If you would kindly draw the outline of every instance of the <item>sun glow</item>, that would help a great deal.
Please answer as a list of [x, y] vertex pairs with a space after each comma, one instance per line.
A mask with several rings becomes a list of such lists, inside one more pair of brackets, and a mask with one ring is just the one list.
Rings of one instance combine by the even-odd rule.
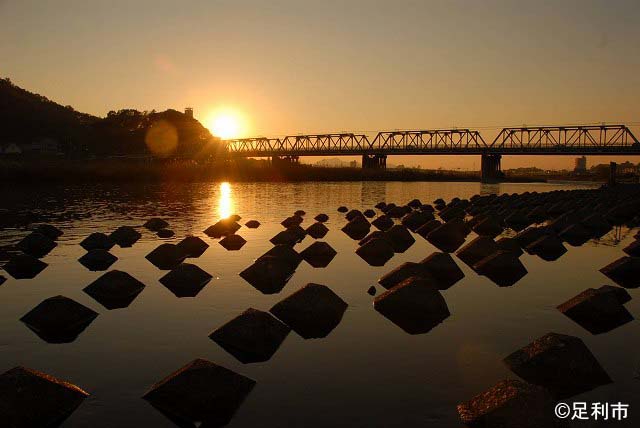
[[233, 212], [233, 203], [231, 185], [227, 182], [221, 182], [219, 189], [218, 212], [219, 218], [226, 218], [230, 216]]
[[240, 115], [232, 111], [218, 111], [220, 112], [213, 113], [207, 121], [207, 127], [213, 135], [223, 139], [238, 138], [244, 131], [243, 121]]

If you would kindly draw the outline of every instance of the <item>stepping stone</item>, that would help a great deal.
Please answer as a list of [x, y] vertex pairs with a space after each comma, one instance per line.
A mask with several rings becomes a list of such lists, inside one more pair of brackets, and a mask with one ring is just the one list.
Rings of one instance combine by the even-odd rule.
[[16, 248], [27, 254], [37, 258], [40, 258], [44, 256], [57, 246], [56, 242], [55, 242], [46, 236], [38, 232], [32, 232], [16, 244]]
[[392, 210], [392, 209], [396, 207], [396, 204], [394, 203], [391, 203], [387, 204], [383, 207], [381, 209], [385, 214]]
[[233, 234], [227, 236], [218, 242], [219, 244], [229, 251], [236, 251], [241, 249], [245, 244], [246, 240], [239, 235]]
[[546, 261], [555, 261], [567, 252], [567, 250], [559, 239], [551, 235], [546, 235], [532, 243], [525, 248], [530, 254], [536, 255]]
[[158, 231], [157, 231], [156, 235], [160, 238], [170, 238], [174, 236], [175, 234], [176, 233], [172, 230], [168, 229], [162, 229]]
[[160, 218], [152, 218], [148, 220], [142, 226], [149, 230], [156, 232], [169, 226], [169, 223], [164, 220]]
[[320, 239], [324, 237], [328, 232], [329, 229], [322, 223], [320, 222], [316, 222], [307, 228], [305, 232], [310, 236], [315, 239]]
[[374, 286], [370, 286], [368, 290], [367, 291], [368, 294], [372, 296], [376, 296], [375, 295], [377, 291], [375, 287]]
[[453, 259], [449, 253], [435, 252], [419, 263], [435, 281], [438, 290], [444, 290], [448, 289], [459, 281], [464, 278], [465, 275]]
[[319, 222], [323, 223], [329, 220], [329, 218], [327, 214], [321, 213], [322, 214], [318, 214], [314, 219]]
[[16, 367], [0, 375], [0, 418], [4, 427], [53, 427], [58, 426], [72, 414], [89, 394], [77, 386], [44, 373], [26, 367]]
[[508, 227], [517, 232], [521, 231], [532, 224], [533, 220], [529, 216], [522, 212], [516, 212], [504, 218], [505, 223]]
[[274, 294], [281, 291], [295, 271], [291, 261], [283, 258], [265, 254], [258, 259], [254, 263], [239, 274], [242, 278], [263, 294]]
[[303, 260], [301, 255], [297, 251], [291, 247], [287, 245], [276, 245], [260, 257], [258, 260], [263, 257], [268, 257], [270, 256], [278, 258], [291, 267], [291, 270], [295, 270]]
[[392, 227], [393, 227], [395, 223], [394, 223], [393, 219], [392, 219], [386, 215], [382, 215], [373, 220], [371, 224], [378, 229], [382, 231], [386, 231]]
[[353, 209], [346, 214], [345, 217], [348, 220], [346, 221], [351, 221], [356, 218], [360, 217], [364, 217], [364, 215], [360, 210], [354, 209]]
[[67, 297], [59, 296], [49, 298], [43, 301], [20, 319], [24, 323], [43, 340], [50, 343], [69, 343], [74, 341], [99, 314]]
[[617, 299], [620, 304], [624, 304], [630, 301], [631, 297], [629, 293], [623, 288], [609, 285], [604, 285], [595, 290], [605, 294], [612, 294]]
[[422, 204], [419, 209], [422, 211], [429, 212], [433, 213], [435, 211], [433, 206], [429, 204]]
[[255, 381], [209, 361], [201, 359], [196, 359], [152, 386], [143, 398], [172, 421], [177, 422], [179, 426], [220, 427], [227, 425], [255, 385]]
[[386, 239], [387, 237], [385, 233], [381, 231], [373, 231], [366, 236], [361, 240], [358, 243], [359, 247], [364, 245], [370, 241], [376, 239]]
[[89, 251], [84, 255], [77, 260], [88, 269], [92, 271], [102, 271], [106, 270], [114, 263], [119, 259], [107, 251], [105, 250], [97, 249]]
[[457, 408], [460, 419], [468, 427], [506, 428], [510, 427], [517, 428], [558, 428], [566, 426], [564, 421], [556, 417], [554, 413], [555, 400], [547, 390], [518, 380], [507, 379], [500, 382], [486, 391], [474, 397], [470, 401], [459, 404]]
[[304, 339], [319, 338], [324, 338], [339, 324], [348, 306], [342, 299], [326, 286], [318, 284], [309, 283], [272, 307], [270, 312], [287, 325]]
[[[593, 334], [598, 334], [610, 331], [633, 320], [634, 318], [623, 305], [619, 299], [624, 297], [619, 293], [609, 288], [601, 289], [589, 288], [572, 298], [557, 307], [559, 311]], [[619, 288], [622, 292], [626, 292], [626, 290]]]
[[201, 256], [206, 250], [209, 246], [205, 241], [200, 238], [196, 236], [187, 236], [175, 246], [188, 258], [196, 258]]
[[515, 238], [504, 237], [497, 240], [496, 244], [500, 250], [507, 251], [512, 253], [518, 257], [522, 255], [523, 251]]
[[290, 332], [290, 328], [267, 312], [249, 308], [240, 315], [225, 324], [209, 335], [210, 338], [241, 362], [245, 363], [264, 362], [270, 360]]
[[198, 266], [188, 263], [182, 263], [158, 280], [177, 297], [195, 297], [211, 280], [212, 276]]
[[604, 267], [599, 270], [602, 273], [619, 285], [625, 288], [638, 288], [640, 285], [640, 258], [624, 256]]
[[255, 220], [250, 220], [245, 223], [245, 225], [246, 227], [252, 229], [258, 228], [261, 224], [259, 221]]
[[113, 270], [104, 274], [82, 290], [109, 310], [128, 307], [142, 291], [145, 285], [127, 273], [119, 270]]
[[376, 208], [381, 210], [385, 208], [386, 207], [386, 203], [384, 202], [380, 202], [376, 204], [375, 207]]
[[420, 211], [414, 211], [409, 213], [402, 217], [401, 222], [403, 226], [414, 232], [423, 225], [428, 222], [435, 219], [432, 213], [428, 212]]
[[98, 232], [94, 232], [84, 239], [80, 244], [86, 251], [97, 250], [95, 249], [110, 250], [116, 243], [103, 233]]
[[443, 224], [438, 220], [434, 219], [425, 223], [416, 230], [416, 233], [426, 239], [429, 233], [437, 228]]
[[278, 233], [274, 237], [270, 239], [270, 242], [275, 245], [285, 245], [293, 247], [294, 246], [301, 241], [299, 234], [291, 230], [287, 229]]
[[314, 268], [324, 268], [331, 262], [337, 253], [328, 243], [321, 241], [316, 241], [300, 253], [301, 257]]
[[3, 267], [4, 270], [15, 279], [30, 279], [34, 278], [48, 266], [48, 264], [32, 256], [20, 254], [16, 254], [10, 258], [8, 262]]
[[147, 255], [145, 258], [150, 261], [153, 265], [162, 270], [171, 270], [183, 262], [186, 256], [182, 250], [177, 245], [166, 243], [160, 245]]
[[504, 359], [505, 365], [521, 378], [530, 383], [542, 386], [550, 391], [559, 398], [567, 398], [577, 394], [591, 390], [598, 386], [611, 383], [611, 379], [580, 338], [554, 333], [549, 333], [510, 355]]
[[307, 214], [306, 213], [304, 210], [298, 210], [294, 212], [294, 215], [297, 216], [301, 217]]
[[582, 245], [591, 239], [592, 235], [590, 231], [580, 224], [576, 223], [569, 226], [561, 231], [558, 235], [562, 240], [573, 246], [577, 247]]
[[348, 208], [344, 206], [340, 206], [337, 210], [338, 212], [345, 213], [348, 211]]
[[391, 209], [386, 212], [386, 213], [389, 217], [394, 218], [400, 219], [401, 218], [408, 213], [411, 212], [411, 208], [406, 206], [396, 206]]
[[303, 218], [300, 216], [295, 215], [290, 217], [289, 217], [282, 221], [280, 224], [286, 228], [289, 228], [293, 226], [298, 226], [303, 222]]
[[376, 216], [376, 212], [375, 211], [371, 209], [368, 209], [363, 212], [363, 215], [368, 218], [372, 218]]
[[423, 279], [432, 279], [426, 268], [422, 264], [411, 262], [406, 262], [387, 273], [378, 280], [379, 284], [386, 289], [389, 289], [412, 277], [419, 277]]
[[355, 253], [372, 266], [384, 266], [394, 255], [394, 249], [391, 243], [386, 239], [376, 238], [378, 239], [372, 239], [367, 242], [356, 250]]
[[294, 225], [286, 229], [287, 231], [292, 233], [296, 235], [299, 241], [302, 241], [305, 237], [307, 233], [306, 232], [302, 227], [298, 225]]
[[422, 202], [418, 199], [412, 199], [407, 205], [410, 207], [417, 209], [421, 207], [422, 206]]
[[445, 223], [431, 231], [426, 238], [429, 242], [441, 251], [449, 253], [456, 251], [464, 242], [466, 238], [464, 227], [460, 222], [451, 222]]
[[385, 232], [386, 238], [390, 243], [395, 253], [403, 253], [415, 243], [415, 239], [404, 225], [395, 225]]
[[348, 222], [341, 230], [348, 236], [352, 239], [356, 240], [360, 240], [364, 238], [369, 232], [371, 225], [364, 216], [359, 216], [361, 217], [356, 217]]
[[547, 232], [547, 229], [543, 227], [530, 227], [515, 235], [514, 239], [516, 240], [522, 249], [524, 249], [531, 244], [537, 240], [545, 236]]
[[132, 246], [140, 239], [142, 235], [138, 231], [132, 227], [128, 226], [120, 226], [114, 231], [109, 235], [110, 240], [118, 245], [123, 248]]
[[451, 315], [444, 299], [438, 290], [433, 286], [432, 282], [418, 277], [411, 277], [376, 297], [374, 301], [374, 309], [409, 334], [422, 334], [428, 332]]
[[228, 219], [222, 219], [217, 222], [213, 225], [208, 227], [204, 232], [206, 235], [212, 238], [217, 239], [230, 234], [233, 234], [242, 227], [235, 221], [231, 219], [227, 218]]
[[640, 240], [636, 240], [623, 249], [624, 252], [630, 256], [635, 257], [640, 257]]
[[479, 236], [461, 248], [456, 253], [457, 257], [470, 267], [472, 267], [481, 260], [493, 254], [499, 250], [498, 246], [492, 238], [485, 236]]
[[483, 259], [474, 265], [473, 269], [478, 273], [485, 276], [497, 285], [501, 287], [508, 287], [513, 285], [527, 275], [528, 271], [516, 255], [510, 252], [500, 250], [495, 253]]
[[503, 228], [498, 221], [494, 218], [488, 218], [475, 225], [472, 229], [474, 232], [480, 236], [485, 236], [490, 238], [494, 238], [499, 235], [503, 232]]
[[39, 233], [45, 236], [54, 241], [64, 234], [60, 229], [55, 226], [48, 224], [41, 224], [36, 227], [34, 231]]

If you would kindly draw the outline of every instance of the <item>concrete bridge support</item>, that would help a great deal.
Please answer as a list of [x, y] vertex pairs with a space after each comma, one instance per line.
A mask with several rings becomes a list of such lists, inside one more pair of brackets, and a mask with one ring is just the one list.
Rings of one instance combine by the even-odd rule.
[[504, 178], [504, 174], [501, 170], [501, 155], [495, 154], [482, 154], [481, 157], [481, 181], [484, 183], [493, 183], [498, 182]]
[[299, 157], [297, 156], [272, 156], [270, 160], [273, 166], [299, 164]]
[[615, 186], [617, 183], [617, 163], [615, 162], [610, 162], [609, 178], [609, 182], [608, 182], [610, 186]]
[[381, 155], [378, 154], [374, 155], [362, 155], [362, 168], [367, 169], [386, 169], [386, 165], [387, 155]]

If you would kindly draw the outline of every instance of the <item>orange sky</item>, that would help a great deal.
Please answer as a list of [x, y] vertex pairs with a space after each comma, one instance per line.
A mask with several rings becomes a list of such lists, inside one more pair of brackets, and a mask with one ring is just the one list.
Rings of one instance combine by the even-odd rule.
[[[244, 118], [241, 132], [246, 136], [342, 131], [374, 133], [379, 130], [453, 127], [480, 128], [488, 140], [503, 126], [614, 122], [627, 123], [640, 136], [637, 102], [640, 91], [640, 2], [631, 0], [499, 1], [430, 1], [326, 0], [319, 2], [284, 0], [152, 1], [148, 0], [98, 2], [59, 0], [55, 2], [0, 0], [0, 75], [10, 77], [16, 84], [83, 111], [103, 116], [111, 109], [130, 107], [143, 110], [194, 107], [196, 117], [208, 124], [214, 112], [231, 109]], [[424, 167], [471, 168], [480, 162], [474, 157], [396, 157], [389, 163], [420, 164]], [[551, 168], [573, 167], [573, 158], [540, 158], [514, 157], [503, 160], [505, 168], [534, 164]], [[593, 158], [588, 163], [605, 161]]]

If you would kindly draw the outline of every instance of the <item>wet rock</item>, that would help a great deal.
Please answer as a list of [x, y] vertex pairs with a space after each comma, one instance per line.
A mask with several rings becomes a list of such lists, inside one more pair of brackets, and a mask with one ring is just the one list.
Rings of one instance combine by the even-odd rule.
[[118, 260], [118, 258], [105, 250], [98, 249], [89, 251], [84, 255], [77, 260], [83, 265], [83, 266], [92, 271], [102, 271], [106, 270], [114, 263]]
[[195, 297], [212, 279], [211, 275], [199, 267], [195, 265], [187, 263], [182, 263], [158, 280], [173, 293], [177, 297]]
[[389, 217], [385, 215], [382, 215], [373, 220], [371, 224], [378, 229], [382, 231], [385, 231], [389, 229], [395, 224], [393, 220]]
[[245, 225], [246, 227], [252, 229], [258, 228], [261, 224], [259, 221], [255, 220], [250, 220], [245, 223]]
[[327, 214], [321, 213], [322, 214], [318, 214], [314, 219], [319, 222], [323, 223], [329, 220], [329, 216]]
[[624, 252], [631, 256], [636, 257], [640, 257], [640, 240], [636, 240], [623, 249]]
[[376, 292], [376, 288], [374, 286], [370, 286], [367, 291], [368, 294], [372, 296], [375, 296]]
[[567, 252], [567, 250], [559, 239], [552, 235], [546, 235], [532, 243], [525, 248], [530, 254], [534, 254], [547, 261], [554, 261]]
[[406, 262], [387, 273], [378, 280], [379, 284], [386, 289], [389, 289], [399, 284], [405, 280], [412, 277], [417, 277], [425, 279], [431, 279], [430, 275], [424, 265], [412, 262]]
[[174, 236], [175, 234], [176, 233], [172, 230], [168, 229], [162, 229], [158, 231], [157, 231], [156, 235], [160, 238], [170, 238]]
[[42, 339], [50, 343], [68, 343], [74, 341], [98, 315], [96, 312], [66, 297], [60, 295], [46, 299], [25, 315], [20, 320]]
[[290, 332], [290, 328], [268, 313], [250, 307], [240, 315], [225, 324], [209, 335], [210, 338], [241, 362], [246, 363], [262, 362], [267, 361], [272, 357]]
[[325, 285], [309, 283], [272, 307], [270, 312], [287, 325], [304, 339], [319, 338], [324, 338], [339, 324], [348, 306], [341, 298]]
[[497, 240], [496, 244], [500, 250], [507, 251], [512, 253], [518, 257], [523, 254], [523, 250], [515, 239], [516, 238], [504, 237]]
[[287, 218], [281, 222], [281, 225], [285, 227], [286, 228], [290, 228], [294, 226], [298, 226], [303, 222], [303, 218], [300, 216], [295, 215]]
[[462, 279], [463, 279], [465, 275], [453, 259], [449, 253], [435, 252], [419, 263], [435, 281], [436, 288], [440, 290], [446, 290]]
[[368, 242], [374, 239], [386, 239], [386, 235], [384, 232], [380, 231], [373, 231], [366, 236], [361, 240], [358, 243], [359, 247], [364, 245]]
[[120, 226], [114, 231], [109, 235], [110, 240], [117, 244], [119, 246], [123, 248], [130, 247], [134, 245], [142, 236], [137, 230], [130, 226]]
[[[558, 310], [593, 334], [598, 334], [610, 331], [635, 319], [620, 302], [618, 297], [614, 291], [608, 291], [608, 289], [597, 289], [589, 288], [572, 298], [557, 307]], [[619, 290], [627, 292], [623, 288]]]
[[426, 238], [429, 233], [437, 228], [443, 224], [439, 221], [434, 219], [425, 223], [416, 230], [416, 233], [426, 239]]
[[287, 245], [276, 245], [260, 257], [270, 257], [268, 256], [279, 258], [290, 266], [292, 270], [295, 270], [303, 260], [301, 255], [297, 251], [291, 247]]
[[184, 252], [177, 246], [173, 244], [165, 243], [156, 248], [145, 257], [148, 260], [158, 268], [162, 270], [170, 270], [181, 264], [186, 257]]
[[498, 221], [494, 218], [488, 218], [473, 226], [472, 230], [480, 236], [484, 236], [488, 237], [493, 238], [501, 234], [503, 230], [503, 228]]
[[143, 226], [144, 227], [149, 230], [154, 232], [158, 232], [159, 230], [167, 228], [170, 224], [164, 220], [160, 218], [151, 218], [144, 223]]
[[580, 338], [554, 333], [549, 333], [510, 355], [504, 359], [504, 363], [516, 374], [527, 382], [544, 387], [560, 398], [566, 398], [592, 389], [598, 386], [611, 383], [611, 379]]
[[595, 290], [603, 294], [608, 294], [613, 295], [620, 304], [624, 304], [630, 301], [631, 297], [629, 293], [624, 288], [608, 285], [604, 285]]
[[31, 256], [38, 258], [42, 257], [49, 253], [58, 244], [46, 236], [38, 232], [32, 232], [16, 244], [16, 248]]
[[384, 316], [409, 334], [425, 334], [451, 315], [443, 297], [430, 281], [416, 277], [411, 277], [376, 297], [374, 301], [374, 309]]
[[369, 232], [371, 226], [364, 216], [356, 217], [352, 220], [347, 223], [341, 230], [351, 238], [355, 240], [360, 240], [366, 236]]
[[346, 221], [350, 221], [358, 217], [364, 217], [363, 213], [359, 210], [355, 209], [351, 210], [345, 215], [345, 218], [348, 220]]
[[316, 222], [307, 228], [305, 231], [308, 235], [315, 239], [320, 239], [324, 237], [328, 232], [328, 228], [322, 223], [320, 222]]
[[36, 227], [34, 231], [39, 233], [45, 236], [54, 241], [64, 234], [60, 229], [55, 226], [48, 224], [41, 224]]
[[316, 268], [324, 268], [331, 262], [337, 253], [328, 243], [321, 241], [316, 241], [300, 253], [303, 259], [313, 267]]
[[500, 250], [493, 239], [485, 236], [479, 236], [461, 248], [456, 253], [457, 257], [470, 267], [472, 267], [481, 260]]
[[206, 360], [196, 359], [152, 386], [143, 398], [168, 418], [181, 426], [209, 428], [225, 426], [230, 422], [237, 410], [253, 388], [256, 382], [253, 380]]
[[368, 209], [363, 212], [364, 216], [368, 218], [372, 218], [376, 216], [376, 212], [375, 211], [371, 209]]
[[449, 222], [441, 225], [433, 230], [428, 234], [426, 239], [433, 245], [440, 250], [448, 253], [453, 252], [461, 246], [465, 242], [466, 234], [463, 225], [457, 222]]
[[284, 245], [293, 246], [301, 240], [298, 234], [291, 230], [288, 229], [280, 232], [272, 238], [269, 241], [275, 245]]
[[370, 240], [356, 250], [355, 253], [372, 266], [382, 266], [394, 256], [394, 249], [391, 243], [386, 239], [375, 238]]
[[624, 256], [599, 270], [602, 273], [619, 285], [625, 288], [636, 288], [640, 286], [640, 258]]
[[591, 232], [579, 223], [571, 225], [564, 229], [558, 234], [559, 238], [573, 246], [580, 246], [590, 240], [592, 236]]
[[205, 241], [200, 238], [196, 236], [187, 236], [175, 246], [188, 258], [196, 258], [201, 256], [206, 250], [209, 246]]
[[32, 256], [21, 254], [16, 254], [10, 258], [8, 262], [3, 267], [4, 270], [15, 279], [31, 279], [35, 277], [48, 266], [48, 264]]
[[418, 229], [423, 225], [428, 222], [435, 219], [432, 213], [428, 212], [418, 211], [414, 211], [409, 213], [402, 217], [401, 222], [405, 227], [414, 232]]
[[230, 234], [233, 234], [242, 227], [235, 221], [232, 219], [228, 218], [226, 219], [222, 219], [205, 229], [204, 233], [208, 236], [212, 238], [217, 239]]
[[110, 250], [116, 243], [103, 233], [98, 232], [94, 232], [85, 238], [80, 244], [86, 251], [97, 250], [95, 249]]
[[500, 250], [481, 260], [473, 266], [473, 269], [480, 274], [487, 277], [496, 284], [501, 287], [508, 287], [513, 285], [527, 275], [528, 271], [516, 255], [511, 252]]
[[3, 426], [8, 428], [49, 427], [59, 426], [69, 415], [73, 413], [76, 409], [89, 394], [77, 386], [44, 373], [24, 367], [16, 367], [0, 375], [0, 416]]
[[280, 292], [284, 287], [296, 269], [292, 264], [291, 260], [287, 260], [283, 258], [265, 254], [258, 259], [250, 266], [240, 273], [241, 277], [255, 288], [264, 294], [274, 294]]
[[104, 274], [82, 290], [109, 310], [128, 307], [142, 291], [145, 285], [126, 272], [117, 270], [113, 270]]
[[219, 241], [219, 244], [229, 251], [236, 251], [242, 248], [246, 244], [246, 240], [239, 235], [231, 234], [226, 236], [226, 237]]
[[341, 206], [336, 210], [339, 212], [344, 213], [348, 212], [348, 208], [345, 206]]
[[298, 238], [299, 241], [301, 241], [305, 238], [306, 234], [307, 234], [305, 229], [298, 225], [295, 225], [288, 228], [287, 227], [287, 231], [294, 233]]
[[516, 240], [522, 249], [524, 249], [532, 243], [546, 235], [547, 229], [543, 227], [530, 227], [515, 235], [514, 239]]
[[401, 225], [395, 225], [385, 232], [386, 240], [389, 241], [395, 253], [403, 253], [415, 243], [415, 239], [407, 229], [407, 228]]
[[565, 422], [554, 415], [555, 400], [548, 391], [543, 388], [517, 380], [506, 379], [500, 382], [486, 391], [474, 397], [470, 401], [459, 404], [457, 408], [461, 421], [467, 426], [475, 428], [557, 428], [566, 426]]

